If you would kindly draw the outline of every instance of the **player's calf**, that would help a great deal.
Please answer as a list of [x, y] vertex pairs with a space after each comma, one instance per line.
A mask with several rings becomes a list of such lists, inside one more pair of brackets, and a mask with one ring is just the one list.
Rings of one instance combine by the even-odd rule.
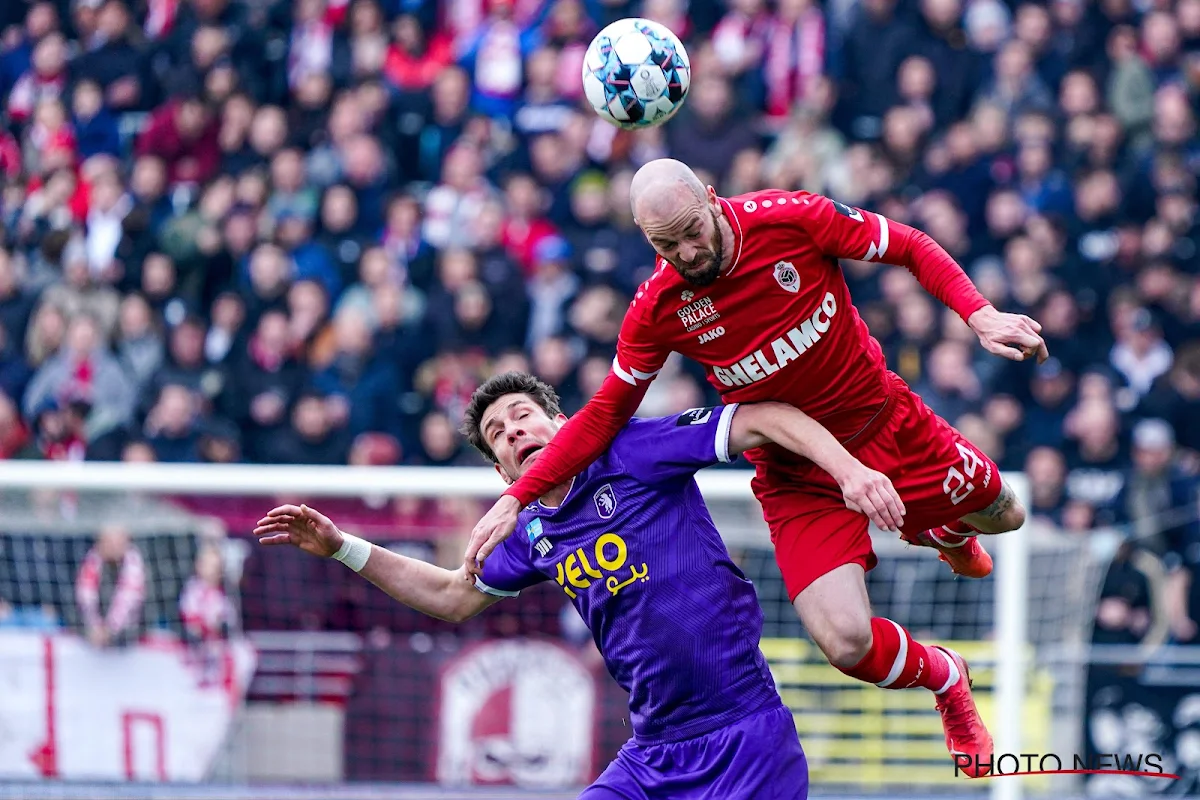
[[834, 667], [849, 676], [885, 689], [926, 688], [937, 696], [936, 707], [942, 715], [947, 744], [952, 754], [961, 753], [980, 755], [983, 762], [990, 755], [991, 739], [974, 705], [966, 664], [957, 654], [940, 647], [920, 643], [900, 624], [885, 618], [871, 618], [863, 568], [857, 564], [844, 564], [812, 582], [795, 597], [794, 605], [806, 629]]

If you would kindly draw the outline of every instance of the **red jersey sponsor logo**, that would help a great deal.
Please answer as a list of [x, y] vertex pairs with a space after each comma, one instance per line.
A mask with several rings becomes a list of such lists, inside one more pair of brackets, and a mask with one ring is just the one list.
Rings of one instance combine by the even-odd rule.
[[713, 366], [713, 374], [721, 384], [729, 387], [746, 385], [763, 380], [789, 365], [818, 343], [830, 327], [838, 309], [836, 300], [832, 292], [827, 292], [819, 305], [801, 325], [791, 328], [786, 334], [775, 339], [766, 347], [760, 348], [727, 366]]
[[695, 300], [681, 308], [676, 312], [687, 332], [691, 332], [708, 325], [721, 317], [710, 297], [706, 296]]

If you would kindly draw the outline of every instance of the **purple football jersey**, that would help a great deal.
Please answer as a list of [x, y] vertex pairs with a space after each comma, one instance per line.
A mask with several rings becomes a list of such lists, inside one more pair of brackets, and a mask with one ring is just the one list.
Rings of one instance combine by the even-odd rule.
[[646, 744], [690, 738], [729, 724], [770, 704], [781, 703], [759, 644], [764, 619], [752, 585], [732, 561], [705, 506], [693, 474], [700, 468], [730, 459], [727, 439], [736, 405], [689, 410], [678, 416], [630, 421], [605, 454], [575, 478], [561, 507], [548, 509], [535, 501], [520, 513], [516, 531], [487, 559], [479, 589], [497, 596], [514, 596], [526, 587], [551, 579], [561, 587], [587, 624], [613, 678], [630, 693], [631, 722], [637, 740]]

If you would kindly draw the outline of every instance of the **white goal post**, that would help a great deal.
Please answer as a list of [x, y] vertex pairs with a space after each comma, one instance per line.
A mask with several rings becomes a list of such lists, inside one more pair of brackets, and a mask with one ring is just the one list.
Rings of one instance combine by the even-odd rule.
[[[0, 489], [118, 492], [122, 491], [188, 495], [286, 497], [375, 497], [404, 495], [491, 498], [498, 496], [501, 487], [495, 472], [488, 468], [345, 467], [177, 464], [129, 464], [100, 462], [0, 461]], [[996, 718], [992, 720], [997, 752], [1022, 753], [1021, 717], [1025, 692], [1025, 657], [1028, 651], [1028, 562], [1030, 551], [1026, 528], [998, 538], [995, 593], [996, 657]], [[748, 471], [701, 471], [696, 478], [705, 497], [713, 501], [753, 501]], [[1021, 779], [994, 781], [991, 788], [994, 800], [1022, 800]], [[1028, 482], [1022, 473], [1005, 474], [1005, 481], [1028, 506]]]

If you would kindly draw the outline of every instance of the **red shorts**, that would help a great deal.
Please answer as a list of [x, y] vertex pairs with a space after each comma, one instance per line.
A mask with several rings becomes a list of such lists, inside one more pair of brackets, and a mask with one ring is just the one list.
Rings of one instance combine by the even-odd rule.
[[[906, 508], [904, 532], [916, 532], [943, 525], [987, 507], [999, 497], [1002, 485], [997, 465], [944, 420], [935, 414], [898, 376], [891, 375], [891, 392], [885, 405], [861, 432], [846, 442], [846, 448], [864, 464], [890, 477]], [[789, 464], [773, 461], [760, 461], [752, 484], [768, 525], [782, 575], [791, 600], [817, 578], [846, 563], [858, 563], [867, 571], [876, 565], [865, 515], [847, 509], [838, 485], [829, 474], [807, 461]]]

